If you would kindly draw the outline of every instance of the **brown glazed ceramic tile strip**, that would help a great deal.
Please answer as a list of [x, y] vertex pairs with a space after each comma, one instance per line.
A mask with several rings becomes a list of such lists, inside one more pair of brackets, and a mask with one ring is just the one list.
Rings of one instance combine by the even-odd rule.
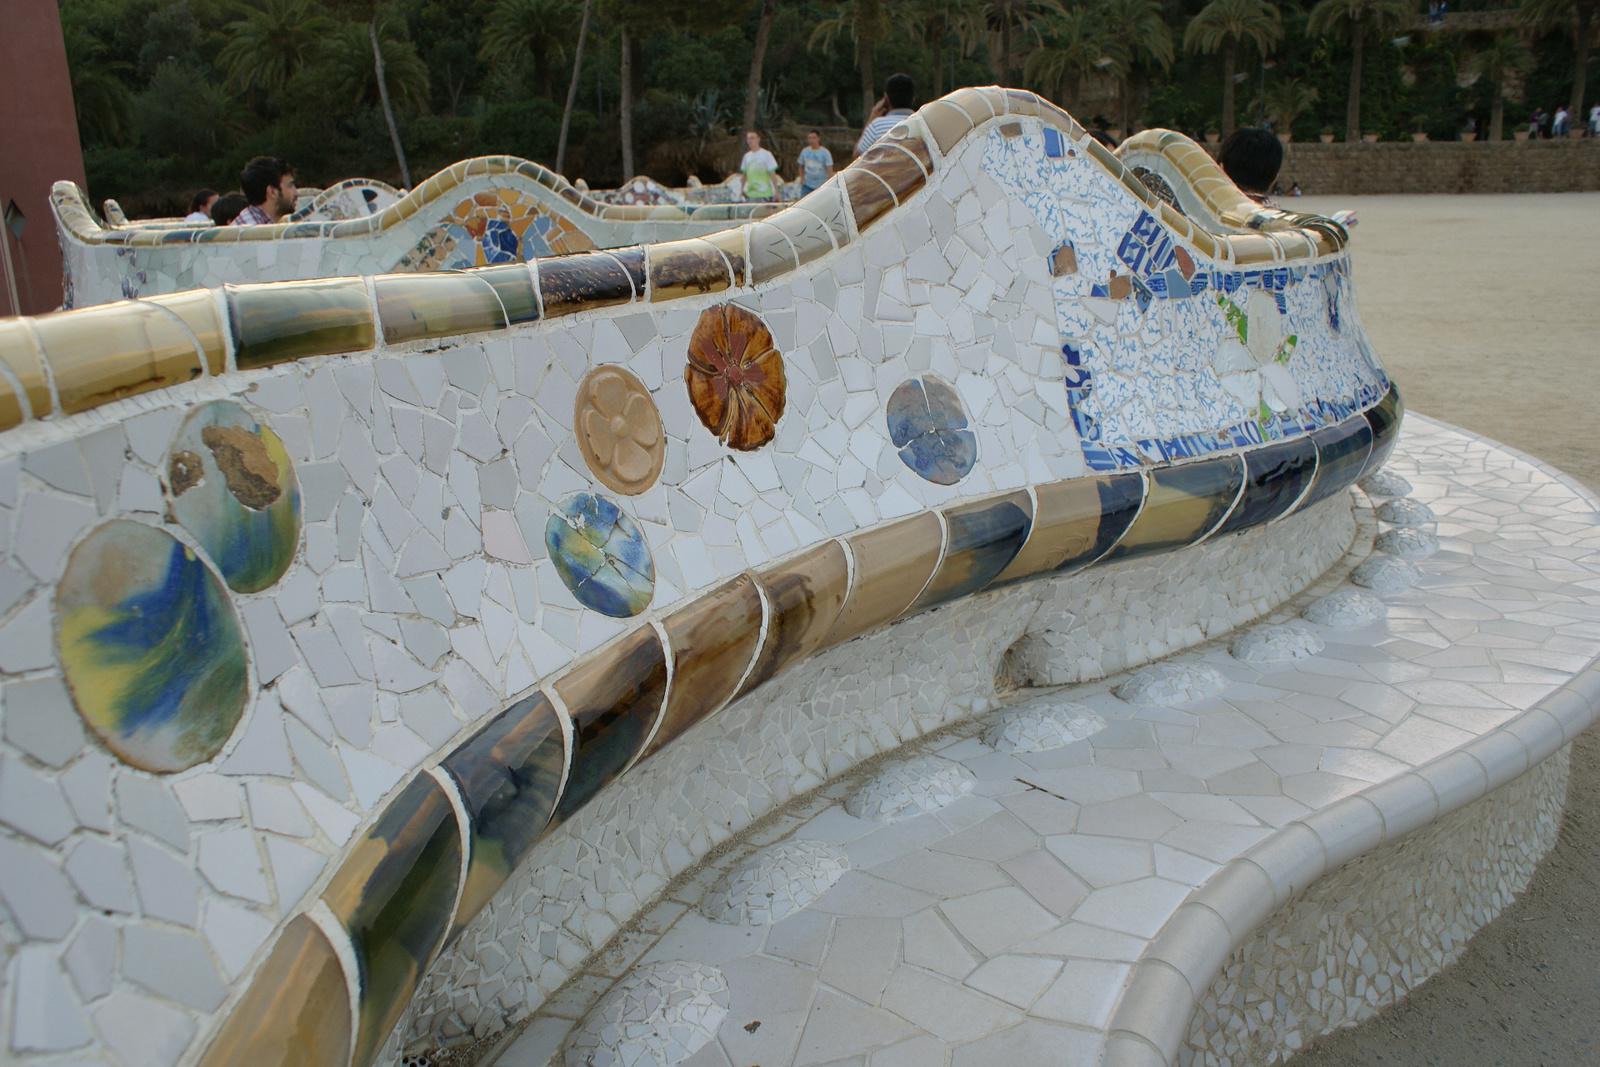
[[622, 262], [615, 257], [594, 251], [529, 261], [538, 275], [544, 318], [551, 318], [592, 309], [626, 304], [636, 299], [634, 284]]
[[41, 418], [55, 411], [46, 365], [39, 351], [34, 329], [26, 319], [0, 319], [0, 378], [10, 398], [9, 403], [0, 401], [0, 429], [9, 428], [28, 418]]
[[[331, 948], [304, 915], [292, 920], [211, 1041], [200, 1066], [296, 1067], [308, 1062], [296, 1038], [324, 1039], [339, 1065], [355, 1033], [351, 1067], [368, 1067], [446, 936], [464, 927], [510, 873], [502, 843], [513, 837], [512, 862], [629, 768], [784, 669], [826, 649], [931, 605], [929, 588], [940, 582], [955, 600], [1025, 578], [1060, 576], [1113, 556], [1112, 549], [1130, 535], [1146, 542], [1134, 551], [1177, 551], [1206, 538], [1237, 504], [1241, 454], [1227, 453], [1153, 472], [1175, 482], [1163, 490], [1140, 472], [1072, 479], [965, 501], [827, 541], [734, 579], [624, 634], [521, 697], [443, 758], [443, 771], [419, 774], [403, 787], [342, 861], [322, 899], [343, 937]], [[1370, 424], [1386, 451], [1398, 435], [1401, 404], [1394, 388], [1376, 406], [1344, 420], [1330, 437], [1342, 440]], [[341, 959], [358, 960], [361, 977], [354, 1023], [333, 970]], [[1170, 501], [1152, 515], [1158, 530], [1137, 531], [1141, 503], [1153, 490]], [[493, 785], [514, 777], [494, 770], [514, 762], [531, 785], [523, 799]], [[470, 819], [464, 841], [440, 782], [449, 782]], [[479, 872], [473, 892], [457, 891], [462, 865]], [[543, 773], [529, 773], [527, 759], [542, 752]], [[559, 744], [549, 724], [552, 710], [564, 725]], [[492, 855], [463, 852], [493, 838]], [[1364, 469], [1358, 464], [1343, 468], [1351, 481]]]
[[649, 300], [655, 302], [722, 291], [733, 284], [728, 261], [719, 248], [702, 237], [646, 245], [649, 280]]

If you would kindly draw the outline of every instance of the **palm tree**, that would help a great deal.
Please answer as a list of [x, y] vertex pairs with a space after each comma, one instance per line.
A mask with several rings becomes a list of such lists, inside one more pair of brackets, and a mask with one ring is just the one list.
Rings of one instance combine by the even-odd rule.
[[1313, 34], [1349, 38], [1352, 51], [1346, 125], [1346, 141], [1352, 143], [1360, 141], [1361, 131], [1360, 113], [1364, 39], [1370, 34], [1387, 32], [1415, 13], [1413, 0], [1320, 0], [1310, 12], [1308, 31]]
[[1266, 114], [1279, 134], [1292, 135], [1293, 122], [1308, 110], [1321, 97], [1318, 89], [1292, 77], [1287, 77], [1277, 82], [1263, 94], [1262, 102]]
[[89, 34], [74, 27], [64, 27], [64, 41], [78, 128], [82, 137], [97, 136], [111, 142], [120, 143], [133, 122], [133, 98], [126, 85], [117, 75], [118, 71], [131, 69], [128, 63], [104, 60], [104, 46]]
[[1130, 71], [1133, 66], [1141, 64], [1167, 70], [1174, 59], [1172, 36], [1161, 7], [1155, 0], [1104, 0], [1101, 9], [1101, 18], [1107, 35], [1119, 44], [1130, 61], [1119, 70], [1120, 127], [1125, 136], [1132, 132], [1132, 118], [1130, 114]]
[[1574, 76], [1569, 106], [1574, 122], [1580, 125], [1587, 74], [1587, 65], [1592, 36], [1596, 0], [1522, 0], [1523, 18], [1536, 27], [1542, 29], [1558, 28], [1570, 24], [1572, 29], [1575, 58]]
[[555, 168], [558, 173], [563, 172], [571, 118], [574, 109], [579, 83], [582, 58], [592, 14], [593, 0], [584, 0], [578, 38], [575, 49], [571, 77], [564, 107], [558, 140]]
[[933, 84], [927, 98], [936, 98], [945, 92], [945, 45], [953, 36], [958, 55], [964, 58], [984, 39], [987, 31], [983, 9], [979, 0], [913, 0], [910, 11], [912, 22], [921, 24], [931, 55], [933, 70]]
[[1086, 7], [1073, 7], [1048, 20], [1044, 32], [1043, 43], [1031, 53], [1025, 65], [1024, 76], [1028, 83], [1037, 86], [1045, 95], [1057, 98], [1069, 112], [1076, 106], [1083, 79], [1096, 73], [1117, 72], [1124, 69], [1127, 57], [1121, 43], [1109, 35], [1097, 9]]
[[260, 0], [260, 6], [248, 7], [244, 18], [230, 23], [223, 29], [229, 38], [217, 58], [217, 64], [238, 89], [276, 93], [310, 59], [331, 27], [330, 20], [309, 0]]
[[1490, 142], [1499, 142], [1503, 136], [1504, 100], [1509, 93], [1514, 92], [1521, 76], [1534, 68], [1535, 58], [1526, 44], [1516, 34], [1506, 33], [1498, 37], [1469, 60], [1468, 70], [1489, 79], [1492, 93], [1492, 106], [1489, 138]]
[[403, 187], [411, 187], [409, 170], [394, 116], [393, 103], [419, 108], [426, 104], [428, 93], [428, 69], [410, 42], [393, 35], [385, 12], [363, 25], [357, 22], [346, 23], [334, 29], [327, 38], [325, 53], [347, 95], [362, 102], [378, 104], [383, 110]]
[[1185, 50], [1210, 54], [1222, 50], [1224, 61], [1224, 82], [1222, 132], [1226, 136], [1235, 129], [1235, 78], [1238, 48], [1241, 42], [1249, 41], [1263, 57], [1282, 36], [1282, 23], [1278, 8], [1268, 0], [1213, 0], [1189, 23], [1184, 36]]
[[535, 79], [543, 96], [552, 98], [551, 61], [561, 62], [565, 57], [565, 44], [575, 13], [571, 0], [498, 0], [491, 12], [483, 30], [480, 58], [492, 62], [528, 57], [532, 61]]
[[861, 106], [864, 126], [878, 94], [873, 73], [873, 52], [877, 43], [888, 36], [892, 27], [890, 6], [895, 0], [835, 0], [832, 15], [816, 24], [808, 40], [808, 48], [830, 52], [841, 33], [848, 34], [854, 44], [856, 65], [859, 73], [862, 97]]
[[762, 70], [770, 36], [771, 27], [776, 11], [776, 0], [762, 0], [747, 81], [744, 109], [741, 121], [742, 131], [755, 128]]
[[1014, 34], [1018, 31], [1037, 42], [1042, 40], [1045, 27], [1050, 17], [1062, 14], [1065, 10], [1058, 0], [984, 0], [987, 22], [998, 38], [998, 52], [995, 72], [1001, 84], [1010, 86], [1014, 67]]
[[[388, 30], [387, 19], [380, 17], [382, 0], [330, 0], [335, 7], [348, 13], [356, 22], [365, 24], [379, 101], [382, 109], [399, 169], [403, 187], [409, 188], [411, 184], [408, 166], [399, 133], [390, 96], [390, 81], [386, 74], [386, 47], [380, 44], [380, 21], [383, 29]], [[389, 47], [402, 60], [409, 53], [407, 78], [414, 79], [420, 74], [422, 87], [421, 100], [426, 98], [427, 69], [417, 57], [409, 42], [394, 39]], [[339, 36], [347, 43], [351, 40], [347, 34]]]

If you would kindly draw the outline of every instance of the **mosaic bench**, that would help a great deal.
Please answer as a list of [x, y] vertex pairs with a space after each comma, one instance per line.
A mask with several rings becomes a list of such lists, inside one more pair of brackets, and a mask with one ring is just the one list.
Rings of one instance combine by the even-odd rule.
[[996, 706], [996, 672], [1059, 685], [1146, 663], [1273, 611], [1335, 565], [1356, 531], [1346, 488], [1383, 467], [1400, 431], [1401, 403], [1360, 329], [1342, 226], [1253, 205], [1176, 134], [1158, 134], [1138, 176], [1052, 105], [1019, 90], [964, 90], [927, 106], [816, 193], [765, 218], [697, 238], [443, 272], [227, 285], [0, 323], [0, 702], [0, 873], [10, 1049], [22, 1063], [96, 1057], [128, 1064], [373, 1064], [434, 1043], [488, 1036], [588, 977], [593, 957], [711, 851], [861, 762]]
[[283, 223], [199, 228], [177, 220], [128, 221], [115, 201], [106, 201], [107, 225], [100, 224], [77, 185], [59, 181], [52, 190], [51, 203], [63, 254], [68, 309], [231, 283], [283, 281], [390, 272], [456, 270], [579, 251], [702, 236], [772, 212], [777, 207], [763, 204], [637, 205], [604, 203], [537, 163], [509, 156], [486, 156], [457, 162], [404, 194], [368, 179], [352, 179], [316, 193]]
[[[1318, 1034], [1365, 1019], [1439, 971], [1523, 887], [1554, 840], [1564, 799], [1569, 742], [1594, 719], [1600, 694], [1596, 499], [1588, 490], [1495, 443], [1413, 416], [1352, 529], [1346, 504], [1273, 527], [1283, 544], [1326, 543], [1256, 587], [1270, 597], [1328, 562], [1327, 545], [1351, 549], [1289, 599], [1228, 633], [1255, 605], [1199, 609], [1218, 637], [1138, 671], [1075, 662], [1093, 681], [1062, 690], [1001, 692], [994, 711], [957, 721], [850, 770], [786, 805], [680, 878], [483, 1060], [504, 1067], [539, 1067], [608, 1045], [621, 1062], [680, 1062], [690, 1067], [766, 1064], [982, 1064], [1231, 1065], [1279, 1063]], [[1150, 561], [1083, 573], [1039, 606], [1097, 604], [1114, 617], [1155, 588], [1182, 605]], [[1246, 584], [1263, 547], [1207, 545], [1187, 553], [1184, 582], [1232, 589]], [[900, 637], [950, 657], [987, 626], [975, 603], [953, 624], [905, 622]], [[1084, 616], [1068, 623], [1080, 651], [1107, 637], [1103, 620]], [[832, 669], [857, 679], [886, 657], [870, 647]], [[420, 1035], [460, 1028], [443, 997]], [[537, 918], [538, 874], [522, 881], [520, 918]], [[695, 1012], [688, 1018], [642, 1004], [645, 989]], [[434, 978], [442, 992], [468, 975], [460, 961]], [[661, 778], [651, 795], [673, 799], [674, 786]], [[991, 604], [990, 622], [1018, 615]], [[727, 736], [695, 736], [709, 751]], [[1408, 583], [1374, 578], [1410, 570]]]

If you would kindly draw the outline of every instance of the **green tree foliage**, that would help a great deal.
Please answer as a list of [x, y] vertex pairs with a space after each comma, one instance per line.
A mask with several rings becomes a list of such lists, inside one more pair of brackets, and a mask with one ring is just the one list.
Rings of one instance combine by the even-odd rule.
[[1588, 58], [1593, 39], [1596, 0], [1523, 0], [1521, 11], [1526, 21], [1537, 29], [1546, 30], [1554, 29], [1570, 31], [1574, 52], [1572, 86], [1569, 105], [1575, 125], [1581, 122], [1588, 72]]
[[[640, 170], [668, 183], [722, 179], [737, 160], [747, 110], [789, 174], [805, 128], [820, 126], [839, 157], [891, 72], [910, 74], [923, 102], [963, 85], [1026, 83], [1089, 119], [1101, 110], [1125, 130], [1164, 124], [1196, 136], [1231, 120], [1237, 76], [1264, 87], [1264, 105], [1278, 129], [1304, 139], [1348, 126], [1353, 68], [1359, 52], [1359, 130], [1395, 139], [1421, 128], [1437, 139], [1453, 138], [1470, 122], [1486, 130], [1513, 105], [1553, 107], [1578, 93], [1592, 101], [1600, 75], [1587, 60], [1593, 0], [1526, 0], [1524, 36], [1533, 64], [1492, 59], [1505, 49], [1490, 32], [1425, 32], [1409, 6], [1402, 25], [1380, 36], [1382, 0], [1365, 0], [1360, 18], [1311, 19], [1317, 3], [1254, 0], [366, 0], [58, 0], [92, 198], [117, 197], [133, 215], [173, 213], [199, 185], [233, 189], [242, 163], [261, 152], [289, 158], [308, 187], [364, 175], [400, 184], [402, 155], [416, 181], [458, 159], [490, 152], [532, 157], [604, 188]], [[1454, 8], [1501, 8], [1516, 0], [1452, 0]], [[591, 19], [580, 60], [577, 34], [586, 7]], [[570, 129], [564, 156], [560, 131], [570, 95]], [[1277, 62], [1270, 72], [1255, 65], [1267, 53]]]
[[223, 31], [228, 40], [217, 56], [217, 64], [232, 84], [243, 90], [257, 90], [270, 94], [281, 90], [290, 78], [296, 74], [324, 43], [333, 23], [309, 0], [260, 0], [260, 6], [248, 8], [244, 17], [228, 24]]
[[1263, 112], [1279, 133], [1291, 133], [1296, 119], [1310, 110], [1320, 98], [1320, 90], [1296, 77], [1290, 76], [1278, 80], [1265, 91], [1261, 102]]
[[1534, 68], [1535, 62], [1533, 54], [1526, 44], [1516, 34], [1506, 33], [1496, 38], [1486, 47], [1470, 59], [1467, 69], [1485, 79], [1489, 84], [1492, 97], [1489, 140], [1495, 142], [1503, 139], [1504, 102], [1508, 95], [1515, 95], [1521, 78]]
[[1130, 82], [1133, 75], [1164, 72], [1170, 69], [1174, 58], [1173, 38], [1162, 10], [1156, 0], [1102, 0], [1102, 18], [1106, 33], [1113, 39], [1126, 60], [1118, 67], [1120, 111], [1120, 129], [1131, 130], [1131, 109], [1133, 94]]
[[577, 21], [575, 6], [568, 0], [497, 0], [484, 27], [480, 57], [491, 62], [525, 57], [531, 61], [535, 80], [541, 96], [547, 99], [553, 96], [552, 63], [564, 61], [568, 39], [576, 35]]
[[1078, 6], [1064, 11], [1048, 20], [1043, 31], [1043, 42], [1030, 55], [1024, 71], [1026, 80], [1046, 95], [1062, 99], [1070, 111], [1076, 105], [1083, 82], [1097, 73], [1118, 73], [1126, 67], [1130, 55], [1124, 45], [1109, 32], [1100, 10], [1096, 7]]
[[1213, 55], [1221, 50], [1223, 57], [1222, 133], [1224, 137], [1235, 129], [1235, 91], [1239, 45], [1248, 43], [1262, 56], [1268, 55], [1284, 34], [1279, 9], [1267, 0], [1211, 0], [1187, 26], [1184, 37], [1185, 49]]
[[1310, 12], [1308, 30], [1312, 33], [1347, 40], [1351, 47], [1351, 55], [1346, 117], [1346, 142], [1356, 142], [1362, 138], [1361, 101], [1365, 43], [1368, 38], [1391, 32], [1417, 10], [1413, 0], [1320, 0]]

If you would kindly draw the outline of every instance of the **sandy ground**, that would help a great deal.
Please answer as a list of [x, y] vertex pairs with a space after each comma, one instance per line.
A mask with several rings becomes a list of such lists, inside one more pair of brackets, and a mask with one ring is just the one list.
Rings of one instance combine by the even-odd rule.
[[[1594, 410], [1600, 399], [1600, 193], [1519, 196], [1311, 197], [1286, 202], [1289, 208], [1322, 212], [1355, 207], [1360, 220], [1352, 241], [1358, 302], [1368, 333], [1411, 408], [1490, 436], [1538, 456], [1600, 490], [1600, 421]], [[1591, 730], [1577, 742], [1566, 815], [1557, 846], [1542, 864], [1525, 894], [1473, 939], [1462, 959], [1403, 1001], [1360, 1026], [1328, 1035], [1291, 1062], [1291, 1067], [1433, 1067], [1571, 1067], [1600, 1064], [1600, 730]]]

